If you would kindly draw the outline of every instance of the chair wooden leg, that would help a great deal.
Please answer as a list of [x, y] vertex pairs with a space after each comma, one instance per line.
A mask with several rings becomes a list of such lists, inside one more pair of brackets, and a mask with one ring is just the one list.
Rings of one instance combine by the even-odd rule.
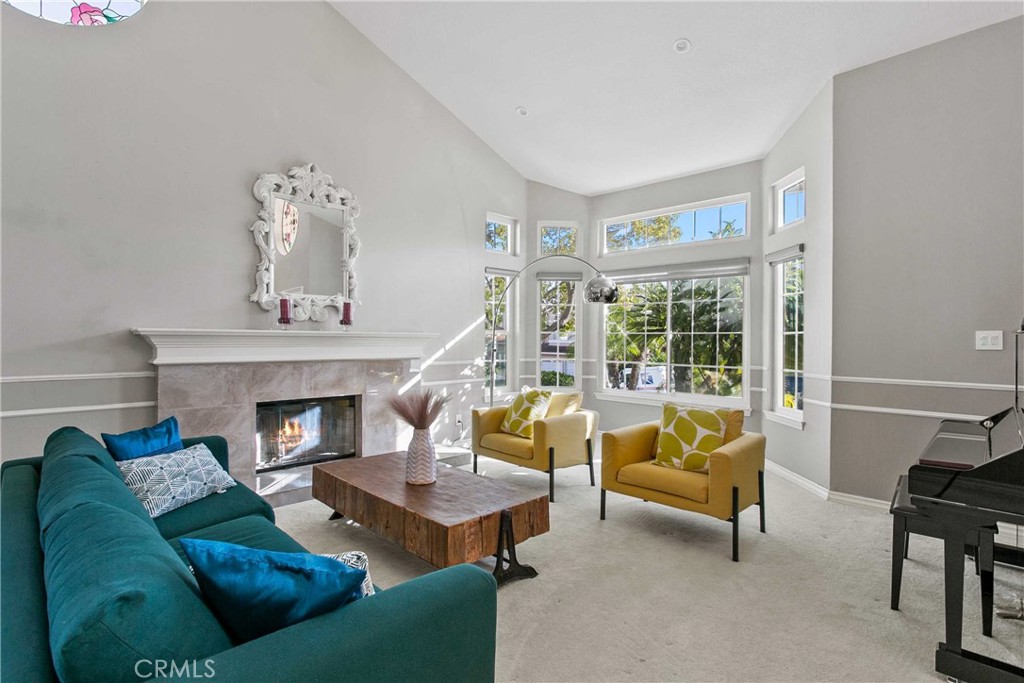
[[586, 441], [587, 451], [587, 462], [590, 474], [590, 484], [593, 488], [595, 485], [595, 479], [593, 457], [593, 447], [592, 440], [588, 438]]
[[606, 492], [602, 487], [601, 491], [600, 504], [600, 519], [604, 521], [606, 517], [605, 514]]
[[759, 498], [760, 528], [761, 533], [766, 533], [765, 513], [764, 471], [759, 470], [758, 475]]
[[906, 529], [906, 518], [899, 514], [893, 514], [892, 554], [891, 583], [891, 602], [890, 606], [892, 610], [898, 610], [900, 597], [903, 562], [905, 555], [906, 543], [909, 536]]
[[475, 453], [473, 453], [473, 473], [477, 473], [478, 471], [478, 455]]
[[739, 488], [734, 486], [732, 489], [732, 560], [738, 563], [738, 540], [739, 528], [738, 524], [739, 516]]
[[555, 502], [554, 491], [554, 475], [555, 471], [554, 462], [554, 447], [549, 447], [549, 502], [551, 503]]

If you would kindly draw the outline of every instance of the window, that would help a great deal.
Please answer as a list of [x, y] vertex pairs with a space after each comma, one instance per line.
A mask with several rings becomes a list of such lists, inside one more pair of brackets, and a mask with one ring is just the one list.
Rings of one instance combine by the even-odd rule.
[[486, 215], [485, 246], [488, 251], [512, 254], [514, 250], [513, 242], [515, 237], [517, 223], [515, 219], [491, 213]]
[[575, 224], [548, 223], [540, 223], [540, 255], [577, 255], [577, 228]]
[[777, 230], [804, 220], [806, 213], [805, 198], [806, 200], [804, 168], [801, 168], [785, 177], [774, 185], [775, 195], [775, 224]]
[[[505, 276], [487, 274], [485, 278], [485, 349], [484, 357], [486, 366], [485, 372], [486, 386], [490, 386], [491, 358], [490, 354], [493, 342], [495, 351], [495, 387], [508, 387], [508, 374], [509, 296], [506, 296], [499, 307], [498, 303], [507, 285], [509, 279]], [[493, 338], [491, 332], [492, 324], [496, 320], [495, 330]]]
[[610, 253], [665, 246], [684, 244], [744, 236], [747, 225], [747, 194], [734, 197], [611, 219], [602, 221], [605, 243], [605, 253]]
[[606, 307], [605, 336], [606, 389], [658, 393], [696, 394], [738, 398], [743, 396], [743, 333], [744, 277], [674, 279], [666, 281], [620, 284], [619, 302]]
[[803, 406], [804, 352], [804, 259], [800, 257], [786, 261], [776, 266], [778, 273], [777, 289], [778, 295], [776, 370], [776, 409], [802, 411]]
[[546, 387], [575, 387], [577, 374], [575, 357], [576, 341], [576, 296], [577, 282], [565, 280], [542, 280], [538, 282], [539, 289], [540, 339], [539, 348], [540, 370], [540, 385]]

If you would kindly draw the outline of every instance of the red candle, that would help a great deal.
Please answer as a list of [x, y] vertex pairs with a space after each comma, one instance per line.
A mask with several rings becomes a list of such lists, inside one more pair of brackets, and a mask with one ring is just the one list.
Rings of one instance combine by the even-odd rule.
[[352, 325], [351, 312], [351, 302], [345, 301], [343, 304], [342, 314], [342, 318], [340, 322], [341, 325]]
[[280, 308], [280, 316], [278, 322], [281, 324], [291, 324], [290, 307], [290, 300], [286, 298], [281, 298], [279, 302]]

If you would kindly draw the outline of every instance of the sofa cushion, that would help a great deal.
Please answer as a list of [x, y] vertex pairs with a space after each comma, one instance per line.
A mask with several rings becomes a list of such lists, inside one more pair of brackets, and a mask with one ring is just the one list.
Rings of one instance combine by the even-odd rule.
[[555, 417], [573, 413], [580, 409], [583, 397], [581, 392], [573, 392], [565, 393], [555, 392], [552, 395], [549, 407], [545, 417]]
[[226, 542], [253, 548], [284, 552], [309, 552], [303, 546], [264, 517], [257, 515], [250, 515], [192, 531], [181, 537], [171, 539], [169, 543], [183, 561], [188, 565], [188, 560], [183, 551], [180, 542], [181, 538], [188, 538]]
[[481, 438], [480, 445], [485, 448], [524, 459], [533, 459], [533, 443], [531, 439], [504, 433], [494, 433], [486, 435]]
[[663, 407], [663, 415], [659, 434], [655, 459], [656, 464], [671, 468], [700, 471], [707, 470], [710, 454], [723, 445], [730, 411], [725, 409], [709, 409], [681, 406], [665, 403]]
[[238, 642], [247, 642], [300, 622], [335, 610], [362, 597], [361, 586], [367, 574], [365, 570], [352, 568], [338, 560], [308, 553], [291, 553], [268, 551], [215, 541], [183, 538], [180, 542], [191, 564], [204, 596]]
[[508, 408], [500, 428], [502, 432], [532, 439], [533, 433], [533, 422], [544, 418], [547, 414], [551, 400], [552, 392], [535, 389], [529, 389], [524, 387], [524, 391], [518, 394]]
[[616, 478], [618, 482], [670, 494], [701, 503], [708, 503], [708, 473], [682, 470], [658, 466], [652, 461], [647, 462], [630, 464], [620, 469]]
[[199, 529], [250, 515], [259, 515], [272, 522], [275, 518], [272, 507], [260, 496], [239, 482], [238, 484], [223, 493], [210, 496], [171, 511], [154, 519], [157, 528], [165, 539], [175, 538]]
[[41, 476], [37, 507], [40, 529], [44, 533], [54, 522], [80, 505], [91, 502], [101, 502], [125, 511], [137, 517], [155, 531], [156, 526], [143, 506], [128, 488], [119, 474], [113, 474], [89, 456], [66, 452], [56, 456], [49, 454], [45, 455]]
[[44, 568], [50, 626], [50, 645], [56, 670], [63, 683], [83, 681], [138, 681], [134, 668], [140, 659], [177, 661], [201, 659], [231, 648], [230, 639], [200, 597], [198, 584], [167, 543], [139, 517], [104, 503], [88, 501], [56, 520], [43, 534]]
[[76, 427], [63, 427], [50, 434], [44, 447], [43, 468], [50, 462], [67, 455], [72, 455], [85, 457], [102, 466], [112, 474], [119, 476], [119, 472], [112, 457], [105, 447], [92, 437]]
[[172, 416], [153, 426], [118, 434], [100, 433], [104, 443], [114, 459], [120, 461], [174, 452], [183, 449], [177, 419]]
[[9, 461], [3, 469], [0, 487], [0, 545], [3, 549], [0, 555], [0, 614], [0, 662], [0, 679], [8, 681], [56, 682], [49, 650], [46, 593], [43, 574], [43, 560], [36, 507], [40, 473], [32, 464]]
[[144, 456], [116, 462], [127, 486], [143, 505], [151, 517], [155, 518], [181, 507], [236, 486], [236, 482], [222, 468], [203, 443], [171, 453], [152, 456]]

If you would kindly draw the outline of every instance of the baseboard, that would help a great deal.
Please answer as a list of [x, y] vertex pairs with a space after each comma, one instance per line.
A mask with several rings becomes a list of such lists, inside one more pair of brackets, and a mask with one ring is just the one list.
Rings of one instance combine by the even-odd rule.
[[827, 500], [834, 502], [888, 512], [891, 504], [887, 501], [833, 491], [829, 491]]
[[770, 460], [766, 460], [766, 471], [773, 473], [824, 500], [832, 502], [888, 512], [889, 508], [889, 502], [830, 490]]
[[829, 495], [828, 489], [786, 468], [771, 460], [766, 460], [766, 470], [779, 476], [822, 499], [828, 499]]

